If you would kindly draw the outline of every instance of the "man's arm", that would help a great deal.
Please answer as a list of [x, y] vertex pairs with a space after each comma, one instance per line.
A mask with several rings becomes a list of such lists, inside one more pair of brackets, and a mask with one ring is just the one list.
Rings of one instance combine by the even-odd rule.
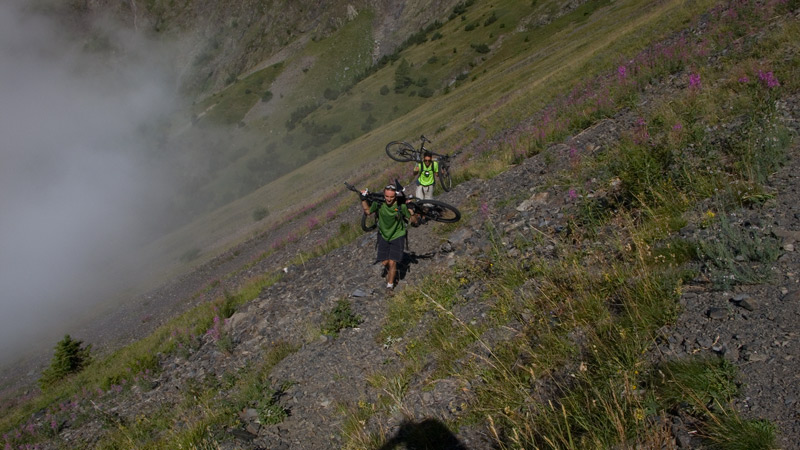
[[419, 216], [415, 210], [405, 205], [405, 210], [410, 224], [415, 225], [417, 224]]
[[370, 206], [365, 197], [367, 195], [368, 191], [366, 188], [365, 190], [361, 192], [361, 203], [364, 214], [369, 214], [370, 212]]

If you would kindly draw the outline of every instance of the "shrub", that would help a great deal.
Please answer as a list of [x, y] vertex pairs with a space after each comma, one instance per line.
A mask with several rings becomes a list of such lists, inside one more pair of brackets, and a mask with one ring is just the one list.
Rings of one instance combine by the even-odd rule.
[[327, 100], [331, 100], [332, 101], [339, 97], [339, 91], [335, 89], [330, 88], [326, 88], [323, 93], [323, 95]]
[[383, 85], [380, 89], [380, 95], [387, 95], [390, 91], [389, 87], [387, 85]]
[[352, 328], [357, 326], [364, 320], [360, 317], [352, 312], [350, 304], [347, 300], [342, 299], [338, 301], [336, 307], [326, 315], [324, 323], [322, 327], [322, 333], [329, 335], [337, 335], [340, 330], [344, 328]]
[[363, 123], [362, 122], [361, 129], [362, 131], [367, 132], [373, 129], [377, 121], [377, 119], [375, 119], [371, 113], [370, 113]]
[[261, 99], [262, 102], [267, 102], [272, 99], [273, 95], [273, 94], [271, 91], [267, 90], [262, 94]]
[[255, 209], [252, 214], [253, 219], [257, 222], [260, 221], [269, 215], [269, 210], [265, 207], [260, 207], [256, 209]]
[[471, 47], [477, 52], [483, 54], [489, 53], [490, 49], [487, 44], [472, 44]]
[[704, 262], [714, 288], [720, 290], [728, 289], [734, 285], [755, 284], [768, 281], [772, 275], [769, 268], [757, 263], [770, 263], [775, 261], [781, 254], [780, 242], [771, 236], [754, 229], [745, 229], [735, 225], [724, 216], [720, 218], [718, 230], [706, 241], [698, 242], [698, 252]]
[[40, 387], [44, 390], [56, 382], [72, 374], [79, 372], [91, 362], [91, 345], [84, 347], [82, 345], [82, 341], [73, 339], [67, 334], [62, 340], [57, 343], [53, 358], [49, 367], [43, 371], [42, 375], [39, 381]]
[[395, 92], [399, 93], [404, 91], [407, 87], [411, 85], [413, 81], [411, 75], [411, 66], [409, 62], [405, 59], [403, 59], [396, 69], [395, 74]]

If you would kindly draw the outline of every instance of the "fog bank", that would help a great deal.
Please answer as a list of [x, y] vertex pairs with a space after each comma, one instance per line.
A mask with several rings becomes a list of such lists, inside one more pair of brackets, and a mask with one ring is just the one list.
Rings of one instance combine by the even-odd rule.
[[149, 132], [173, 106], [173, 87], [163, 61], [168, 57], [163, 47], [150, 44], [133, 34], [115, 34], [103, 42], [114, 50], [89, 52], [87, 42], [70, 39], [53, 20], [21, 13], [14, 3], [2, 2], [0, 6], [0, 213], [0, 299], [3, 309], [0, 315], [0, 360], [3, 364], [45, 341], [50, 348], [77, 321], [112, 299], [113, 293], [135, 281], [126, 264], [126, 253], [142, 243], [165, 209], [170, 190], [168, 174], [159, 171], [158, 155]]

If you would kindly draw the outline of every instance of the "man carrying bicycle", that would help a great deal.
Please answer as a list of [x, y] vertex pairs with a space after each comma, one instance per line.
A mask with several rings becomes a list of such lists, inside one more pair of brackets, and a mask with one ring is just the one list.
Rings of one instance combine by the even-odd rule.
[[414, 176], [418, 176], [415, 196], [420, 199], [433, 199], [433, 193], [435, 181], [435, 175], [437, 175], [439, 171], [438, 161], [432, 161], [432, 153], [426, 150], [423, 155], [423, 160], [415, 165], [413, 172]]
[[398, 194], [396, 186], [389, 184], [384, 189], [384, 202], [374, 202], [370, 205], [365, 198], [367, 191], [362, 192], [362, 207], [365, 214], [377, 213], [378, 236], [376, 261], [380, 261], [385, 268], [387, 285], [387, 289], [394, 289], [398, 261], [402, 261], [405, 246], [407, 230], [407, 222], [416, 223], [417, 215], [411, 213], [405, 203], [400, 203], [397, 198]]

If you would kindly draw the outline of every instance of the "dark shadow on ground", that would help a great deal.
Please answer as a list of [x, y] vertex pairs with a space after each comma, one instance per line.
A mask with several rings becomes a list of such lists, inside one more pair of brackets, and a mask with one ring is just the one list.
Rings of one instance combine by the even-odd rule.
[[426, 419], [418, 423], [412, 422], [403, 422], [394, 437], [381, 446], [379, 450], [468, 450], [444, 424], [434, 419]]
[[398, 273], [397, 276], [397, 280], [403, 280], [407, 273], [411, 271], [411, 264], [418, 264], [420, 260], [425, 259], [429, 259], [435, 256], [437, 252], [429, 252], [424, 254], [418, 255], [412, 252], [404, 252], [402, 261], [398, 264], [397, 269]]

